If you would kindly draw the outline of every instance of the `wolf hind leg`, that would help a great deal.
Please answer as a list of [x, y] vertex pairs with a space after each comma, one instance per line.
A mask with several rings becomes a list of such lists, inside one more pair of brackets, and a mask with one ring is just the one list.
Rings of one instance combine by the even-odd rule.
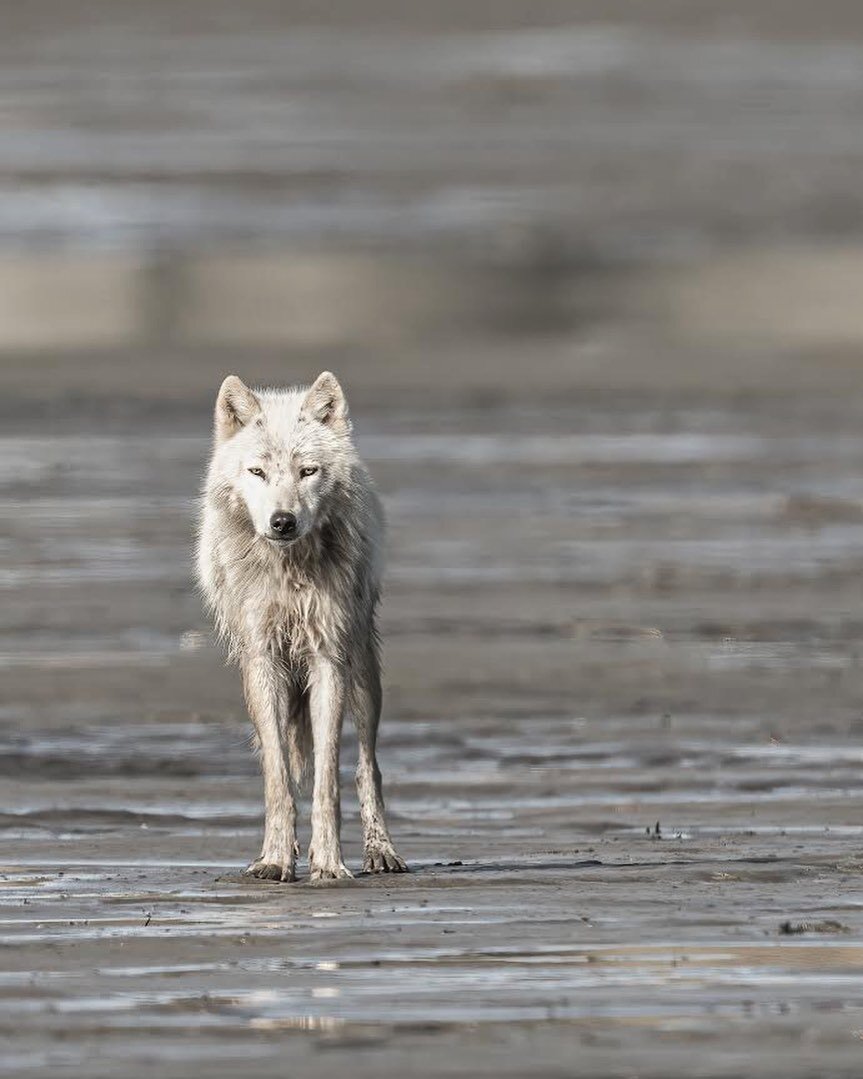
[[358, 738], [358, 759], [356, 779], [364, 841], [363, 872], [382, 873], [406, 872], [408, 867], [393, 845], [386, 821], [381, 775], [376, 754], [377, 733], [380, 719], [382, 700], [378, 656], [368, 655], [364, 668], [355, 672], [352, 688], [352, 707]]
[[309, 693], [305, 687], [295, 682], [290, 682], [287, 709], [282, 720], [282, 737], [287, 766], [296, 791], [302, 791], [305, 787], [309, 777], [313, 746], [312, 738]]

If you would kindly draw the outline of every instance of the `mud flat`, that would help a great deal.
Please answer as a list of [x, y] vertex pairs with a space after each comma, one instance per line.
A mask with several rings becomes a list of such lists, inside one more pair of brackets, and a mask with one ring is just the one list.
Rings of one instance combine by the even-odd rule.
[[[206, 4], [35, 3], [6, 12], [0, 50], [0, 513], [0, 1065], [8, 1075], [94, 1077], [307, 1075], [752, 1077], [859, 1076], [863, 1051], [863, 330], [855, 281], [861, 242], [859, 4], [786, 4], [781, 26], [766, 5], [691, 3], [578, 3], [497, 3], [492, 26], [475, 5], [355, 3], [343, 18], [298, 4]], [[229, 369], [259, 383], [305, 379], [332, 367], [349, 390], [359, 439], [388, 507], [391, 555], [383, 619], [387, 674], [381, 753], [394, 832], [412, 874], [325, 886], [264, 884], [240, 875], [260, 839], [261, 793], [235, 673], [224, 669], [190, 583], [192, 525], [216, 385]], [[359, 869], [359, 835], [349, 735], [344, 760], [346, 861]]]
[[[448, 403], [359, 377], [358, 436], [389, 506], [392, 551], [384, 619], [388, 688], [382, 751], [395, 832], [414, 872], [331, 887], [263, 885], [238, 875], [260, 837], [260, 792], [235, 676], [221, 666], [189, 583], [191, 504], [206, 447], [212, 356], [186, 367], [201, 392], [159, 401], [113, 398], [102, 426], [70, 403], [49, 434], [35, 416], [19, 416], [2, 441], [0, 489], [7, 530], [2, 571], [2, 902], [0, 984], [4, 1067], [21, 1075], [260, 1074], [289, 1064], [309, 1075], [445, 1074], [740, 1075], [857, 1074], [863, 1021], [863, 759], [860, 585], [863, 556], [863, 446], [855, 397], [826, 390], [805, 403], [787, 385], [738, 398], [665, 384], [654, 394], [579, 386], [575, 372], [555, 402], [532, 392], [522, 364], [508, 374], [521, 388], [481, 402], [452, 382]], [[99, 379], [100, 358], [69, 364], [55, 386], [68, 403]], [[344, 763], [348, 863], [358, 868], [359, 842], [350, 739]], [[274, 376], [272, 357], [248, 354], [252, 375]], [[552, 364], [552, 343], [531, 342], [531, 355]]]

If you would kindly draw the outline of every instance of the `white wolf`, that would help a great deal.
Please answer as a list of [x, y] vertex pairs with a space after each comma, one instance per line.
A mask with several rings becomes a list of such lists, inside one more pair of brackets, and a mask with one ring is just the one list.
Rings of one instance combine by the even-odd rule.
[[386, 822], [375, 746], [381, 706], [379, 646], [376, 617], [382, 567], [384, 513], [369, 476], [354, 448], [345, 396], [335, 376], [324, 371], [310, 388], [252, 391], [235, 375], [224, 379], [215, 407], [214, 445], [204, 489], [198, 548], [198, 575], [203, 594], [231, 656], [241, 667], [247, 705], [257, 734], [265, 791], [265, 830], [261, 855], [246, 870], [252, 876], [283, 881], [295, 880], [297, 791], [313, 748], [313, 796], [309, 861], [312, 880], [351, 877], [342, 860], [340, 841], [339, 756], [343, 715], [349, 708], [358, 728], [359, 757], [356, 775], [364, 838], [364, 871], [403, 872], [407, 867], [392, 845]]

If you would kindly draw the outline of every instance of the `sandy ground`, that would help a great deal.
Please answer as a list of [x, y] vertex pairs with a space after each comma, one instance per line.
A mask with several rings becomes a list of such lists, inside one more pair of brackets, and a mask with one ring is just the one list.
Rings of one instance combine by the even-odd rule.
[[[758, 1077], [859, 1076], [863, 1057], [863, 366], [855, 274], [861, 262], [861, 11], [856, 3], [567, 2], [412, 5], [203, 4], [36, 2], [5, 12], [0, 48], [0, 670], [0, 1063], [6, 1073], [37, 1077], [303, 1075]], [[262, 383], [307, 379], [329, 366], [350, 393], [360, 446], [386, 499], [391, 552], [383, 619], [387, 675], [381, 754], [394, 833], [412, 873], [327, 886], [266, 884], [239, 875], [260, 842], [262, 799], [236, 676], [213, 646], [190, 580], [194, 501], [207, 451], [211, 401], [227, 370]], [[265, 304], [241, 268], [305, 259], [319, 253], [301, 335], [271, 280]], [[190, 320], [189, 283], [209, 256], [238, 259]], [[351, 736], [344, 755], [346, 858], [360, 869]], [[112, 296], [130, 307], [100, 320], [100, 289], [124, 258], [132, 268]], [[352, 275], [367, 291], [338, 302]]]
[[[856, 398], [767, 391], [734, 401], [714, 392], [580, 390], [574, 376], [557, 403], [532, 394], [522, 364], [520, 391], [478, 404], [451, 386], [449, 404], [367, 383], [355, 413], [360, 442], [384, 493], [391, 523], [390, 576], [384, 612], [388, 690], [382, 753], [395, 834], [414, 871], [407, 878], [359, 879], [345, 886], [264, 885], [238, 875], [260, 838], [260, 791], [234, 672], [222, 667], [188, 581], [192, 499], [206, 450], [209, 400], [178, 396], [171, 414], [99, 425], [68, 410], [56, 434], [33, 434], [33, 417], [3, 439], [2, 492], [6, 528], [2, 582], [2, 1022], [6, 1068], [26, 1074], [258, 1074], [289, 1065], [305, 1074], [524, 1075], [857, 1075], [863, 1022], [860, 574], [863, 544], [863, 447]], [[350, 740], [344, 762], [347, 859], [356, 870], [360, 854]], [[66, 368], [69, 399], [95, 374], [83, 362]], [[212, 361], [189, 361], [187, 376], [209, 381]], [[267, 371], [267, 357], [246, 357], [253, 370]]]

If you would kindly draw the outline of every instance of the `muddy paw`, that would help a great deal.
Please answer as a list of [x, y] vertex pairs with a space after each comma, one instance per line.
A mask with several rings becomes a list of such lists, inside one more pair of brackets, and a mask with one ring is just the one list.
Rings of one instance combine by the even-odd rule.
[[310, 871], [310, 880], [314, 882], [319, 881], [345, 879], [352, 879], [353, 875], [340, 861], [336, 864], [332, 864], [323, 866], [312, 865]]
[[260, 879], [284, 882], [290, 882], [295, 880], [295, 872], [293, 863], [285, 864], [261, 859], [257, 859], [249, 865], [245, 871], [245, 875], [251, 876]]
[[382, 844], [366, 849], [364, 857], [363, 871], [369, 873], [401, 873], [408, 872], [408, 868], [405, 862], [392, 846], [388, 844]]

